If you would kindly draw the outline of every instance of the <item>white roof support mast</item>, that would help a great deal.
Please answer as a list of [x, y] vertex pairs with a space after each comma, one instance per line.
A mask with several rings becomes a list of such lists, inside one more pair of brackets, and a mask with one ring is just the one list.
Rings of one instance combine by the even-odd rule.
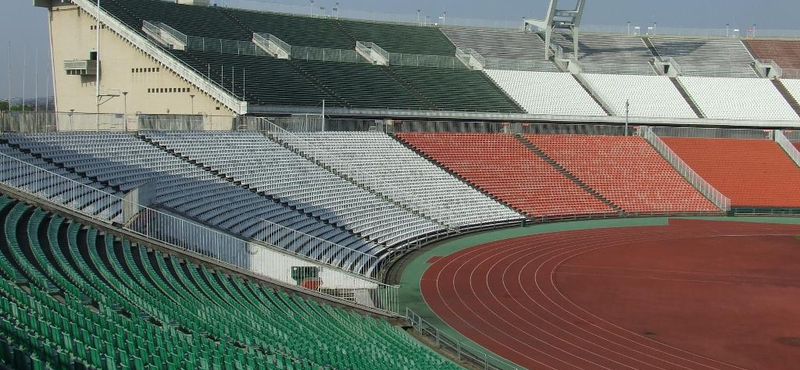
[[575, 9], [559, 9], [559, 0], [551, 0], [546, 18], [545, 20], [537, 20], [533, 19], [525, 21], [526, 30], [529, 29], [538, 32], [543, 32], [545, 35], [545, 59], [549, 60], [551, 56], [551, 42], [552, 34], [555, 29], [566, 29], [572, 32], [574, 55], [577, 59], [579, 51], [579, 42], [580, 26], [585, 6], [586, 0], [576, 0]]

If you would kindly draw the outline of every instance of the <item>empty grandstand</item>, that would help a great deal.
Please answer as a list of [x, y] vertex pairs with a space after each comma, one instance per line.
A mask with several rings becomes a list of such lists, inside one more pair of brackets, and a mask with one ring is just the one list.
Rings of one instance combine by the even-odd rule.
[[525, 138], [556, 162], [587, 185], [628, 213], [712, 213], [720, 210], [694, 188], [657, 152], [642, 137], [619, 136], [556, 135], [527, 135]]
[[798, 121], [798, 115], [771, 82], [766, 79], [741, 79], [726, 77], [679, 77], [678, 81], [685, 88], [706, 118], [733, 120], [751, 120]]
[[[597, 34], [586, 34], [579, 38], [579, 54], [577, 58], [583, 72], [590, 73], [602, 73], [626, 75], [656, 75], [652, 62], [654, 56], [641, 37]], [[553, 41], [566, 51], [571, 50], [573, 43], [572, 36], [561, 33], [554, 33]]]
[[421, 369], [457, 367], [422, 346], [400, 330], [385, 323], [274, 289], [252, 280], [145, 247], [98, 229], [4, 196], [0, 198], [0, 217], [3, 229], [0, 281], [2, 335], [0, 339], [0, 361], [16, 368], [294, 368]]
[[540, 115], [589, 116], [604, 116], [608, 114], [602, 108], [571, 74], [557, 73], [504, 70], [486, 70], [487, 74], [528, 113]]
[[469, 134], [425, 134], [401, 133], [399, 137], [413, 147], [489, 194], [531, 217], [542, 218], [557, 218], [599, 214], [615, 214], [615, 209], [588, 191], [584, 186], [569, 179], [552, 163], [525, 146], [523, 142], [513, 135]]
[[690, 166], [699, 174], [730, 199], [733, 207], [762, 208], [800, 208], [800, 199], [794, 190], [800, 183], [800, 169], [784, 151], [781, 147], [771, 140], [757, 139], [694, 138], [664, 137], [663, 140]]
[[694, 38], [667, 36], [660, 36], [648, 38], [661, 58], [674, 58], [679, 66], [680, 72], [686, 76], [703, 77], [721, 77], [754, 78], [758, 76], [753, 67], [754, 60], [741, 40], [730, 38]]
[[[563, 255], [564, 239], [591, 237], [580, 233], [543, 238], [540, 245], [517, 245], [501, 239], [573, 229], [642, 226], [626, 244], [641, 242], [655, 229], [668, 229], [690, 217], [703, 225], [730, 215], [800, 215], [800, 103], [796, 42], [732, 37], [672, 36], [642, 29], [596, 33], [581, 28], [584, 0], [575, 1], [575, 9], [559, 9], [555, 0], [545, 21], [527, 17], [507, 28], [458, 26], [445, 19], [391, 22], [346, 18], [336, 10], [299, 14], [241, 9], [204, 0], [36, 0], [34, 5], [48, 9], [58, 113], [0, 113], [0, 368], [43, 369], [457, 369], [518, 370], [519, 366], [493, 356], [503, 348], [475, 345], [482, 332], [456, 333], [420, 295], [420, 285], [445, 281], [421, 276], [474, 244], [480, 252], [468, 257], [491, 273], [512, 268], [555, 286], [558, 270], [605, 270], [606, 266], [577, 266], [579, 255]], [[644, 326], [623, 334], [647, 353], [627, 354], [628, 348], [602, 349], [610, 358], [579, 348], [598, 363], [582, 360], [591, 369], [611, 369], [630, 360], [646, 367], [691, 370], [701, 363], [663, 361], [639, 340], [682, 351], [681, 345]], [[642, 270], [627, 265], [615, 278], [647, 281], [686, 280], [686, 271]], [[476, 295], [511, 303], [527, 288], [520, 279], [500, 296], [477, 291], [444, 299], [470, 306]], [[551, 253], [536, 272], [516, 259], [493, 261], [494, 251]], [[552, 330], [586, 330], [568, 319]], [[553, 370], [581, 368], [552, 357]], [[541, 340], [520, 330], [520, 344]], [[582, 254], [603, 246], [586, 239]], [[684, 235], [668, 242], [688, 243]], [[507, 284], [486, 278], [485, 285]], [[598, 284], [595, 294], [609, 293]]]
[[660, 76], [635, 76], [604, 74], [585, 74], [583, 78], [591, 88], [608, 106], [616, 116], [649, 117], [698, 118], [697, 116], [685, 99], [675, 87], [668, 77]]

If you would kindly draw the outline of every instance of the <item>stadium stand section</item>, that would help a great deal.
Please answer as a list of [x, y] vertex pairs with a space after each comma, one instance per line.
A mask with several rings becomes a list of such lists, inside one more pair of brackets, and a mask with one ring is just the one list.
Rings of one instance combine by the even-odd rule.
[[782, 69], [789, 69], [800, 70], [800, 41], [796, 40], [759, 40], [754, 39], [744, 41], [749, 47], [758, 59], [765, 60], [774, 60]]
[[687, 182], [659, 153], [655, 151], [645, 139], [637, 136], [554, 135], [525, 135], [528, 140], [560, 165], [587, 185], [630, 214], [665, 213], [703, 213], [720, 212], [715, 206]]
[[527, 148], [514, 135], [502, 134], [400, 133], [397, 136], [420, 152], [464, 178], [480, 189], [531, 217], [542, 218], [553, 218], [589, 215], [616, 214], [615, 210], [566, 177], [542, 158]]
[[409, 86], [411, 90], [421, 95], [432, 104], [435, 110], [470, 111], [509, 113], [523, 113], [521, 109], [480, 71], [397, 66], [391, 66], [390, 70], [397, 80]]
[[800, 80], [792, 79], [781, 79], [780, 81], [795, 101], [800, 102]]
[[800, 185], [800, 169], [783, 150], [780, 146], [771, 140], [745, 139], [693, 138], [662, 137], [663, 141], [686, 162], [689, 166], [718, 190], [731, 199], [732, 207], [779, 208], [800, 208], [800, 195], [796, 190]]
[[667, 76], [637, 76], [602, 74], [584, 74], [583, 77], [590, 87], [608, 106], [616, 116], [625, 116], [626, 110], [626, 101], [630, 102], [630, 117], [698, 118], [693, 110]]
[[[325, 99], [332, 106], [347, 106], [348, 103], [329, 90], [323, 90], [300, 71], [294, 67], [291, 61], [281, 60], [263, 57], [225, 54], [211, 52], [193, 51], [189, 52], [173, 50], [172, 54], [188, 65], [208, 76], [214, 81], [223, 86], [236, 89], [236, 94], [245, 95], [247, 100], [257, 104], [295, 106], [315, 106]], [[237, 81], [231, 81], [231, 71], [239, 70], [240, 76], [245, 70], [248, 78]]]
[[161, 146], [213, 170], [218, 171], [230, 179], [269, 196], [290, 207], [298, 209], [310, 216], [335, 226], [344, 228], [376, 244], [393, 247], [401, 247], [411, 241], [428, 234], [436, 233], [445, 229], [442, 225], [416, 215], [411, 211], [386, 200], [366, 190], [258, 133], [250, 132], [147, 132], [146, 137]]
[[318, 220], [267, 197], [261, 196], [231, 183], [140, 140], [132, 135], [121, 133], [60, 133], [33, 135], [5, 135], [1, 138], [17, 149], [31, 153], [35, 160], [29, 163], [36, 164], [40, 159], [78, 175], [83, 178], [116, 189], [123, 193], [142, 185], [155, 182], [157, 189], [157, 200], [158, 206], [247, 238], [255, 238], [308, 256], [320, 256], [323, 251], [322, 242], [295, 243], [283, 233], [273, 232], [265, 235], [266, 226], [263, 219], [366, 253], [342, 260], [340, 265], [361, 270], [366, 262], [361, 260], [364, 256], [379, 255], [385, 252], [383, 248], [367, 241], [347, 230]]
[[[142, 29], [143, 21], [154, 22], [163, 22], [181, 33], [194, 36], [245, 41], [252, 39], [252, 33], [227, 16], [217, 7], [209, 7], [185, 5], [159, 0], [107, 0], [100, 3], [103, 9], [111, 13], [134, 30], [143, 34]], [[96, 0], [92, 0], [95, 4]]]
[[717, 77], [754, 78], [759, 77], [752, 66], [754, 61], [748, 50], [739, 39], [719, 38], [700, 38], [676, 36], [659, 36], [648, 38], [661, 57], [665, 59], [671, 57], [675, 59], [679, 65], [681, 73], [686, 76]]
[[375, 22], [367, 22], [348, 20], [335, 20], [340, 24], [343, 31], [351, 37], [354, 41], [373, 42], [388, 52], [395, 53], [432, 55], [455, 56], [455, 47], [438, 28]]
[[0, 224], [2, 231], [0, 256], [0, 363], [18, 369], [71, 368], [134, 368], [301, 369], [336, 368], [369, 369], [458, 369], [454, 365], [418, 343], [400, 329], [379, 321], [270, 288], [264, 285], [152, 250], [79, 223], [2, 196], [0, 200]]
[[348, 175], [356, 181], [393, 199], [454, 228], [468, 228], [497, 224], [504, 224], [521, 221], [522, 217], [518, 214], [465, 184], [384, 133], [358, 132], [351, 133], [339, 132], [328, 132], [324, 133], [301, 133], [296, 135], [302, 140], [332, 155], [322, 159], [325, 163]]
[[[301, 46], [337, 49], [353, 49], [356, 41], [343, 32], [336, 22], [328, 19], [243, 10], [228, 8], [224, 8], [223, 12], [244, 28], [254, 33], [268, 33], [273, 35], [292, 46]], [[357, 40], [361, 42], [370, 40]]]
[[798, 116], [786, 100], [768, 79], [717, 78], [709, 77], [678, 77], [679, 81], [706, 117], [714, 119], [745, 120], [761, 121], [765, 120], [788, 121], [798, 121]]
[[[521, 64], [534, 71], [551, 72], [560, 72], [553, 62], [544, 59], [544, 43], [538, 35], [519, 31], [491, 29], [459, 28], [449, 27], [442, 28], [442, 32], [458, 47], [464, 49], [472, 49], [485, 58], [525, 62]], [[498, 62], [489, 62], [490, 65]]]
[[[581, 34], [579, 40], [579, 51], [578, 60], [584, 73], [600, 73], [630, 75], [655, 75], [656, 73], [651, 64], [651, 60], [655, 58], [641, 37], [617, 35], [593, 34]], [[560, 33], [553, 33], [553, 42], [562, 47], [565, 53], [573, 50], [573, 40], [571, 35]]]
[[532, 114], [547, 115], [598, 116], [608, 116], [605, 112], [573, 76], [567, 73], [556, 73], [506, 70], [485, 70], [486, 74], [527, 112]]

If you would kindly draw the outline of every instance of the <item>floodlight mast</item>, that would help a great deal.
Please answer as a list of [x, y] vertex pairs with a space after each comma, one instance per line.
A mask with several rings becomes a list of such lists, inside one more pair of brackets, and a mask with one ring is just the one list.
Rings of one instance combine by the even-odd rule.
[[537, 32], [543, 32], [545, 37], [545, 59], [549, 60], [552, 55], [550, 47], [551, 47], [552, 32], [556, 29], [566, 29], [571, 31], [573, 38], [573, 52], [576, 59], [578, 57], [579, 49], [579, 40], [580, 26], [585, 7], [586, 0], [577, 0], [576, 4], [574, 9], [558, 9], [559, 0], [551, 0], [545, 20], [526, 20], [526, 29], [531, 29]]

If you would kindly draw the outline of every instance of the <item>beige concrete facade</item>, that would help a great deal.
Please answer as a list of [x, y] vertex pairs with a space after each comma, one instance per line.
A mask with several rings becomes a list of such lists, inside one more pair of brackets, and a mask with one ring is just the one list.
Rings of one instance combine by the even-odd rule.
[[[124, 39], [105, 27], [100, 28], [100, 60], [101, 66], [100, 95], [117, 95], [102, 98], [100, 113], [113, 113], [122, 114], [127, 111], [129, 122], [135, 130], [136, 114], [201, 114], [232, 118], [232, 111], [195, 87]], [[72, 60], [89, 60], [91, 53], [96, 50], [96, 21], [92, 15], [71, 4], [54, 0], [50, 8], [50, 28], [56, 107], [59, 112], [76, 112], [93, 113], [97, 111], [96, 100], [96, 76], [68, 75], [64, 68], [64, 62]], [[122, 93], [127, 91], [127, 99]]]

